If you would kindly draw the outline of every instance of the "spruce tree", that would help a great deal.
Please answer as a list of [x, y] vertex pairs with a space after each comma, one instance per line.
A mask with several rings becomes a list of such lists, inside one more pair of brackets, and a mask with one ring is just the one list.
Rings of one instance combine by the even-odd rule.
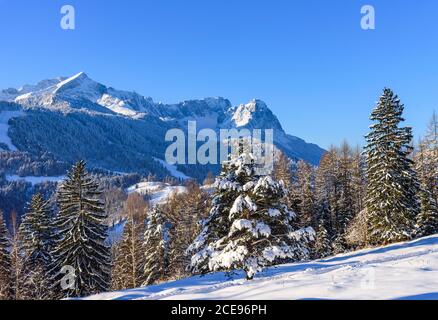
[[222, 164], [222, 168], [221, 172], [215, 181], [213, 185], [215, 189], [212, 200], [212, 207], [207, 217], [202, 222], [201, 231], [187, 250], [187, 254], [191, 256], [190, 271], [195, 274], [200, 273], [202, 274], [210, 272], [209, 263], [209, 259], [212, 252], [211, 244], [217, 241], [228, 233], [231, 226], [230, 220], [228, 218], [228, 214], [232, 207], [236, 198], [236, 192], [242, 191], [242, 186], [251, 180], [245, 172], [237, 172], [235, 163], [227, 161]]
[[421, 211], [417, 218], [417, 237], [422, 237], [427, 236], [438, 233], [438, 209], [432, 196], [430, 191], [425, 189], [424, 185], [422, 185], [419, 195], [421, 206]]
[[[109, 246], [105, 243], [108, 233], [108, 227], [105, 221], [107, 217], [102, 203], [99, 199], [100, 194], [99, 186], [86, 170], [84, 161], [80, 161], [73, 166], [66, 179], [61, 184], [58, 190], [58, 200], [59, 212], [54, 223], [58, 236], [55, 240], [52, 254], [54, 261], [52, 268], [54, 288], [60, 290], [60, 297], [81, 297], [109, 290], [111, 254]], [[64, 267], [71, 267], [75, 274], [73, 285], [62, 286], [62, 280], [65, 275], [61, 272]]]
[[47, 288], [49, 287], [48, 274], [51, 258], [50, 254], [52, 237], [51, 232], [51, 214], [48, 202], [44, 200], [41, 194], [38, 193], [33, 196], [29, 205], [27, 213], [23, 217], [22, 222], [19, 228], [20, 240], [21, 245], [20, 250], [24, 260], [24, 271], [27, 275], [27, 278], [24, 290], [29, 298], [38, 300], [48, 298]]
[[369, 241], [373, 244], [384, 244], [411, 239], [413, 235], [415, 220], [419, 211], [419, 205], [417, 197], [419, 186], [415, 173], [412, 168], [413, 162], [409, 157], [412, 151], [411, 143], [412, 137], [411, 128], [398, 126], [403, 120], [402, 115], [404, 107], [396, 95], [389, 89], [385, 89], [371, 115], [371, 120], [376, 122], [371, 127], [371, 132], [366, 136], [367, 144], [365, 149], [367, 166], [366, 173], [368, 183], [366, 205], [369, 218]]
[[330, 236], [325, 225], [325, 221], [322, 219], [320, 219], [317, 230], [316, 231], [316, 239], [314, 249], [315, 254], [316, 258], [323, 258], [331, 255], [332, 251], [331, 246]]
[[168, 226], [162, 210], [159, 206], [155, 206], [149, 214], [147, 225], [144, 237], [145, 264], [144, 265], [144, 277], [145, 281], [143, 285], [149, 285], [157, 283], [165, 279], [169, 262], [168, 255], [168, 245], [169, 235]]
[[292, 229], [292, 223], [296, 216], [281, 201], [284, 197], [285, 191], [283, 183], [276, 182], [269, 176], [261, 176], [256, 174], [256, 160], [253, 154], [243, 149], [239, 156], [232, 159], [225, 164], [223, 172], [216, 182], [216, 192], [212, 210], [203, 230], [192, 246], [191, 250], [198, 249], [193, 256], [191, 267], [194, 272], [207, 271], [231, 271], [240, 269], [244, 271], [248, 279], [252, 279], [254, 275], [265, 267], [287, 261], [299, 260], [308, 255], [307, 240], [312, 240], [314, 233], [312, 228], [296, 230]]
[[6, 300], [11, 298], [12, 282], [12, 268], [10, 252], [11, 245], [9, 237], [7, 228], [3, 218], [3, 214], [0, 210], [0, 300]]

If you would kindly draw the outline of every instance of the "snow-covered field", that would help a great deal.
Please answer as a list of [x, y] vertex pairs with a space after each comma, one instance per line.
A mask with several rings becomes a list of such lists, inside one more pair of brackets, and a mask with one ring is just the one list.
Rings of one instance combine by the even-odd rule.
[[24, 115], [22, 111], [1, 111], [0, 114], [0, 143], [2, 143], [6, 144], [11, 151], [16, 151], [17, 149], [12, 143], [10, 138], [8, 135], [9, 124], [8, 123], [10, 119]]
[[246, 281], [241, 273], [235, 276], [233, 280], [227, 279], [223, 273], [216, 273], [201, 277], [197, 276], [158, 285], [118, 292], [106, 293], [88, 297], [87, 299], [111, 300], [122, 299], [275, 299], [283, 300], [290, 299], [438, 299], [438, 235], [409, 242], [401, 243], [385, 247], [358, 251], [315, 261], [285, 265], [270, 268], [251, 281]]
[[142, 195], [149, 195], [149, 202], [151, 205], [155, 205], [164, 203], [167, 199], [173, 192], [178, 194], [186, 192], [186, 188], [183, 186], [172, 186], [166, 183], [160, 182], [141, 182], [128, 188], [126, 192], [131, 193], [136, 192]]

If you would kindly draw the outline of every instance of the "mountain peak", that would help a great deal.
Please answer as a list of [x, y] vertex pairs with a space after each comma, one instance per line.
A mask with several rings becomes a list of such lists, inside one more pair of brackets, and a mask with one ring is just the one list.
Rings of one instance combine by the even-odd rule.
[[252, 99], [248, 104], [242, 104], [233, 110], [233, 114], [232, 119], [236, 127], [264, 128], [270, 128], [278, 130], [283, 131], [280, 123], [277, 118], [267, 106], [265, 102], [259, 99]]
[[101, 98], [103, 94], [107, 92], [107, 88], [103, 85], [94, 81], [88, 77], [86, 73], [80, 72], [64, 80], [57, 84], [56, 88], [53, 92], [54, 95], [62, 95], [69, 98], [74, 98], [87, 99], [94, 103], [100, 98]]

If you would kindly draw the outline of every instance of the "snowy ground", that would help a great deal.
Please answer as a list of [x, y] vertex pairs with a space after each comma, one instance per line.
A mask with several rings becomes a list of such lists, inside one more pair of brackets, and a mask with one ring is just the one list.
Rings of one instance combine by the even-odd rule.
[[171, 165], [166, 162], [166, 161], [156, 158], [154, 158], [154, 160], [160, 163], [164, 168], [168, 170], [173, 177], [178, 179], [185, 180], [191, 179], [190, 177], [179, 171], [177, 169], [175, 165]]
[[142, 195], [149, 195], [149, 201], [151, 205], [163, 204], [172, 193], [178, 193], [178, 194], [186, 192], [186, 188], [183, 186], [172, 186], [166, 183], [160, 182], [141, 182], [128, 188], [127, 191], [129, 193], [136, 192]]
[[12, 143], [10, 138], [8, 135], [9, 124], [8, 123], [11, 118], [18, 117], [23, 115], [23, 111], [1, 111], [0, 114], [0, 143], [2, 143], [6, 144], [11, 151], [16, 151], [17, 149]]
[[291, 299], [431, 299], [438, 300], [438, 235], [410, 242], [402, 243], [380, 248], [364, 250], [320, 260], [302, 263], [284, 265], [269, 269], [252, 281], [244, 280], [243, 275], [239, 274], [229, 281], [222, 272], [201, 277], [194, 277], [153, 286], [119, 292], [106, 293], [86, 298], [99, 300], [138, 299], [276, 299], [282, 300]]

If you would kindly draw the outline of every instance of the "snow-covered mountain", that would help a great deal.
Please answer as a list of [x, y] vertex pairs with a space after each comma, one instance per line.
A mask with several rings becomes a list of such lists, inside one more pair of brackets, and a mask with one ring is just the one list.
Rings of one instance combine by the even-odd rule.
[[395, 244], [385, 247], [362, 250], [314, 261], [283, 265], [267, 269], [264, 273], [260, 274], [253, 280], [247, 281], [242, 273], [230, 280], [224, 273], [215, 273], [200, 277], [196, 276], [177, 281], [125, 291], [104, 293], [86, 298], [92, 300], [114, 300], [169, 299], [183, 300], [202, 299], [265, 300], [338, 299], [401, 299], [438, 300], [438, 235], [436, 235], [409, 242]]
[[[152, 98], [143, 96], [135, 92], [117, 90], [94, 81], [82, 72], [70, 77], [62, 77], [40, 81], [35, 85], [25, 85], [17, 90], [12, 88], [0, 91], [0, 112], [8, 110], [23, 111], [20, 116], [8, 119], [8, 134], [11, 141], [3, 142], [21, 151], [28, 151], [35, 154], [47, 150], [64, 161], [74, 161], [79, 158], [86, 158], [92, 165], [111, 170], [128, 171], [158, 165], [154, 158], [163, 159], [165, 150], [164, 135], [169, 128], [179, 127], [185, 129], [189, 120], [196, 121], [198, 130], [205, 128], [217, 129], [225, 128], [274, 129], [274, 143], [294, 159], [303, 159], [314, 164], [319, 162], [324, 150], [314, 144], [310, 144], [299, 138], [286, 134], [277, 118], [263, 101], [257, 100], [235, 107], [225, 98], [208, 98], [200, 100], [190, 100], [175, 104], [155, 103]], [[136, 164], [137, 159], [144, 157], [142, 162]], [[78, 148], [70, 148], [69, 144]]]

